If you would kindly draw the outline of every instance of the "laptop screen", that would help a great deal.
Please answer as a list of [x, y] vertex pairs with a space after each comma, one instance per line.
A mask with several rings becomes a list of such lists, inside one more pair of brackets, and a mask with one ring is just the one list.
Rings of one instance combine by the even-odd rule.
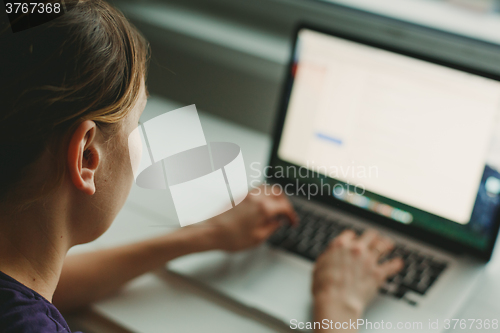
[[481, 250], [487, 249], [500, 205], [500, 81], [456, 69], [304, 28], [299, 31], [292, 69], [292, 78], [286, 113], [277, 152], [278, 159], [300, 168], [295, 173], [303, 168], [319, 176], [311, 190], [324, 192], [340, 200], [384, 216], [400, 223], [414, 225]]

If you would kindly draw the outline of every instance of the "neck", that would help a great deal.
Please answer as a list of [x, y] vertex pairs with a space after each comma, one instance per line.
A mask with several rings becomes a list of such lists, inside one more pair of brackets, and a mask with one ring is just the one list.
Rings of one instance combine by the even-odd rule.
[[59, 200], [51, 200], [36, 204], [25, 211], [14, 214], [5, 214], [5, 209], [0, 209], [0, 266], [0, 270], [41, 295], [48, 300], [51, 301], [58, 282], [65, 256], [70, 247], [70, 242], [67, 229], [67, 216], [64, 215], [66, 202]]

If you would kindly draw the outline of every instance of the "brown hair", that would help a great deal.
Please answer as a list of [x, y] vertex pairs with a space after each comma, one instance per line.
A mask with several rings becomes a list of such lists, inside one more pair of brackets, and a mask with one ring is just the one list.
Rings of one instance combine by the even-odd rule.
[[13, 34], [7, 23], [0, 21], [0, 178], [0, 201], [13, 200], [23, 186], [22, 181], [29, 172], [30, 166], [37, 161], [45, 150], [49, 150], [54, 158], [54, 169], [58, 177], [35, 195], [30, 194], [30, 199], [22, 198], [24, 204], [32, 202], [48, 191], [54, 189], [65, 174], [65, 151], [70, 136], [79, 124], [86, 120], [94, 120], [99, 128], [112, 135], [115, 124], [125, 117], [138, 99], [141, 85], [146, 73], [149, 46], [142, 36], [126, 19], [123, 14], [103, 0], [65, 1], [73, 4], [72, 9], [59, 18], [35, 28]]

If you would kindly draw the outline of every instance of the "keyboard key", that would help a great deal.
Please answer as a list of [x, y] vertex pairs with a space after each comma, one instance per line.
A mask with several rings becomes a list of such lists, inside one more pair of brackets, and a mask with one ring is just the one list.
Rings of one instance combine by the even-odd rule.
[[308, 251], [309, 256], [316, 259], [323, 251], [322, 245], [316, 244]]
[[433, 272], [440, 273], [446, 268], [447, 264], [443, 262], [441, 262], [433, 261], [430, 265], [431, 268]]
[[[347, 229], [354, 230], [359, 236], [364, 231], [362, 228], [350, 226], [341, 220], [324, 216], [324, 215], [309, 211], [305, 206], [295, 207], [300, 220], [298, 227], [292, 227], [288, 224], [281, 227], [270, 237], [269, 243], [297, 254], [313, 261], [321, 254], [332, 240]], [[393, 250], [383, 258], [381, 262], [398, 257], [402, 258], [405, 264], [402, 270], [394, 276], [390, 277], [380, 290], [381, 293], [402, 299], [408, 290], [424, 295], [447, 267], [447, 263], [434, 259], [430, 256], [421, 253], [402, 244], [396, 244]]]
[[308, 243], [309, 242], [307, 242], [302, 241], [297, 244], [294, 252], [301, 253], [302, 253], [306, 252], [309, 248], [310, 247]]
[[405, 286], [404, 285], [400, 285], [394, 293], [392, 293], [392, 296], [397, 297], [395, 298], [401, 299], [406, 293], [409, 289]]

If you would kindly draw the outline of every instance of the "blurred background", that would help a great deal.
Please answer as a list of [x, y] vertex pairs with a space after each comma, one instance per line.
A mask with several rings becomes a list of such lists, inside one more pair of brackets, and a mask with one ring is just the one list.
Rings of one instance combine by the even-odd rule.
[[[151, 42], [153, 52], [149, 77], [149, 88], [151, 92], [184, 105], [195, 104], [201, 109], [264, 133], [271, 133], [291, 46], [291, 39], [294, 29], [299, 22], [306, 22], [327, 28], [331, 27], [349, 32], [359, 33], [382, 42], [403, 44], [410, 49], [434, 52], [445, 58], [462, 57], [461, 61], [472, 61], [493, 66], [493, 58], [475, 53], [474, 48], [464, 50], [459, 38], [444, 38], [437, 30], [435, 34], [424, 34], [416, 27], [408, 27], [406, 22], [500, 44], [500, 0], [115, 0], [115, 4], [126, 14]], [[363, 12], [375, 13], [380, 16], [367, 15]], [[398, 20], [387, 20], [383, 17], [391, 17]]]

